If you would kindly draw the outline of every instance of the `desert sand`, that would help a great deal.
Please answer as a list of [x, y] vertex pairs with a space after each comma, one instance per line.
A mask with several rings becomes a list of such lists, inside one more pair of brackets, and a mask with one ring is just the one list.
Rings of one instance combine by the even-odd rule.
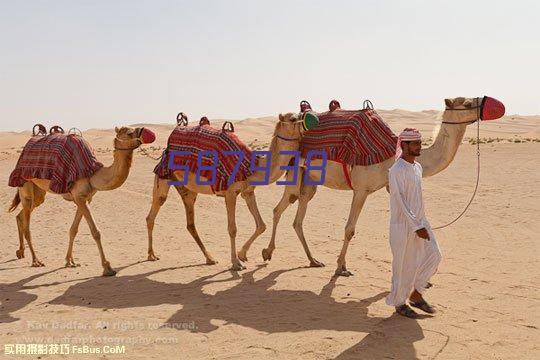
[[[394, 315], [384, 299], [390, 287], [391, 254], [388, 242], [388, 194], [382, 189], [368, 198], [349, 249], [347, 266], [356, 276], [345, 278], [333, 277], [353, 192], [319, 189], [304, 220], [306, 237], [316, 258], [328, 265], [323, 268], [310, 268], [292, 226], [296, 205], [285, 211], [278, 231], [277, 246], [271, 261], [264, 264], [260, 252], [269, 242], [273, 208], [284, 190], [275, 184], [256, 190], [259, 207], [269, 229], [251, 247], [246, 271], [230, 273], [229, 244], [223, 198], [199, 195], [196, 206], [196, 226], [207, 248], [219, 263], [209, 267], [185, 227], [185, 217], [179, 196], [173, 188], [157, 219], [154, 234], [159, 262], [146, 261], [147, 236], [145, 218], [150, 207], [154, 161], [137, 150], [129, 178], [119, 190], [97, 193], [90, 205], [109, 260], [118, 273], [116, 277], [102, 277], [98, 251], [84, 220], [75, 241], [74, 256], [80, 268], [64, 268], [69, 229], [75, 212], [74, 204], [50, 194], [32, 216], [33, 245], [46, 268], [32, 268], [28, 248], [24, 259], [17, 260], [18, 236], [14, 213], [0, 212], [0, 336], [2, 344], [28, 343], [110, 345], [125, 345], [126, 355], [102, 355], [98, 358], [161, 359], [254, 359], [529, 359], [540, 358], [540, 273], [538, 235], [540, 223], [540, 159], [540, 116], [509, 115], [499, 120], [481, 124], [481, 177], [478, 195], [466, 215], [450, 227], [435, 231], [443, 253], [443, 262], [426, 296], [440, 311], [434, 316], [413, 320]], [[425, 207], [433, 227], [451, 221], [466, 205], [474, 187], [476, 171], [476, 146], [469, 141], [477, 128], [470, 126], [453, 163], [444, 172], [424, 180]], [[0, 179], [4, 186], [0, 194], [1, 208], [7, 209], [17, 189], [7, 187], [8, 177], [30, 132], [0, 134]], [[418, 127], [428, 139], [433, 136], [437, 111], [380, 110], [382, 116], [396, 133], [406, 126]], [[256, 149], [267, 146], [276, 118], [268, 117], [234, 122], [238, 136]], [[111, 163], [113, 130], [89, 130], [82, 132], [104, 164]], [[237, 207], [238, 245], [247, 240], [255, 225], [242, 199]], [[158, 157], [174, 124], [165, 125], [147, 124], [157, 135], [157, 142], [145, 148]], [[33, 355], [26, 358], [96, 358], [96, 355]], [[213, 125], [221, 126], [221, 121], [211, 119]]]

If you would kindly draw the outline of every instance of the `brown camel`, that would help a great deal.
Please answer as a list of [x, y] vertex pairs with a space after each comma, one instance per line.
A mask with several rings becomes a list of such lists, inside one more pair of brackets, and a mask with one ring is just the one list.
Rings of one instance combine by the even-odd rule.
[[[256, 238], [265, 231], [266, 226], [259, 212], [254, 191], [255, 187], [249, 183], [253, 181], [263, 181], [265, 176], [264, 172], [254, 172], [254, 173], [244, 181], [238, 181], [232, 184], [227, 190], [215, 193], [215, 195], [225, 197], [225, 201], [228, 220], [228, 230], [230, 237], [232, 270], [240, 270], [245, 269], [240, 260], [247, 261], [246, 251]], [[279, 167], [287, 166], [293, 156], [280, 154], [280, 151], [294, 151], [299, 149], [300, 140], [304, 130], [303, 124], [296, 114], [288, 113], [284, 115], [280, 114], [274, 131], [269, 150], [272, 154], [269, 180], [270, 184], [276, 181], [286, 172]], [[189, 172], [186, 186], [175, 186], [183, 201], [186, 213], [187, 229], [198, 245], [205, 256], [207, 264], [215, 264], [216, 262], [206, 249], [197, 232], [194, 220], [194, 205], [198, 194], [205, 194], [210, 195], [214, 194], [209, 185], [196, 185], [196, 173]], [[148, 260], [159, 260], [153, 249], [153, 234], [154, 222], [160, 208], [166, 201], [170, 185], [168, 184], [169, 180], [183, 181], [184, 176], [182, 171], [176, 171], [171, 175], [172, 179], [161, 179], [156, 175], [154, 182], [152, 206], [147, 217], [148, 241]], [[237, 255], [235, 242], [237, 230], [235, 218], [236, 201], [239, 194], [244, 198], [250, 212], [255, 220], [256, 228], [253, 234]], [[265, 166], [267, 159], [263, 156], [259, 161], [258, 166]]]
[[[129, 173], [133, 156], [133, 150], [139, 147], [143, 143], [143, 138], [153, 139], [145, 142], [152, 142], [155, 137], [149, 129], [141, 128], [120, 127], [122, 128], [115, 128], [116, 134], [114, 141], [114, 161], [110, 166], [100, 168], [91, 177], [78, 179], [72, 186], [68, 193], [60, 194], [64, 199], [74, 202], [77, 206], [75, 217], [69, 232], [69, 244], [66, 259], [66, 267], [72, 267], [79, 266], [73, 260], [73, 244], [82, 216], [86, 219], [92, 235], [97, 244], [102, 263], [104, 276], [112, 276], [116, 274], [105, 256], [101, 242], [101, 236], [92, 216], [87, 203], [90, 203], [93, 196], [97, 191], [113, 190], [121, 186], [125, 181]], [[24, 237], [26, 238], [32, 257], [32, 267], [45, 266], [37, 257], [32, 244], [30, 228], [30, 216], [33, 210], [44, 202], [46, 192], [50, 192], [50, 180], [46, 179], [33, 178], [27, 180], [23, 186], [19, 187], [9, 210], [13, 212], [21, 202], [23, 208], [16, 217], [18, 229], [20, 246], [16, 253], [19, 259], [24, 257]]]
[[[452, 161], [462, 141], [467, 126], [481, 119], [489, 120], [501, 117], [504, 113], [504, 105], [493, 98], [470, 98], [459, 97], [445, 100], [446, 109], [442, 114], [442, 123], [438, 134], [432, 146], [422, 151], [422, 155], [416, 159], [423, 166], [423, 177], [432, 176], [444, 170]], [[353, 197], [349, 215], [345, 230], [343, 246], [337, 261], [337, 268], [335, 274], [341, 276], [349, 276], [353, 274], [346, 268], [346, 254], [349, 243], [355, 232], [355, 227], [365, 201], [368, 195], [388, 185], [388, 171], [395, 161], [393, 157], [383, 162], [368, 166], [353, 166], [351, 172]], [[316, 267], [324, 266], [324, 264], [316, 260], [312, 255], [306, 241], [303, 230], [303, 221], [305, 217], [308, 203], [313, 197], [316, 191], [316, 186], [301, 183], [302, 176], [296, 186], [286, 186], [281, 200], [274, 209], [273, 226], [271, 239], [267, 248], [263, 249], [262, 254], [264, 260], [270, 260], [275, 247], [276, 230], [281, 216], [288, 206], [298, 198], [299, 202], [293, 226], [302, 244], [311, 266]], [[339, 190], [351, 190], [343, 175], [341, 164], [328, 160], [324, 186]], [[485, 110], [484, 102], [487, 99], [487, 103], [498, 103], [493, 109], [495, 115], [488, 118], [480, 117]], [[320, 181], [322, 171], [310, 171], [310, 178], [314, 181]], [[321, 165], [321, 160], [313, 160], [312, 164]]]

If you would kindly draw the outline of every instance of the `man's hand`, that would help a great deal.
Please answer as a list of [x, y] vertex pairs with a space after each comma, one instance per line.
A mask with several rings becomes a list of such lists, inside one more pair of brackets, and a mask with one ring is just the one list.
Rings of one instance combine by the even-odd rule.
[[423, 239], [430, 241], [429, 235], [426, 229], [427, 228], [423, 228], [416, 231], [416, 234]]

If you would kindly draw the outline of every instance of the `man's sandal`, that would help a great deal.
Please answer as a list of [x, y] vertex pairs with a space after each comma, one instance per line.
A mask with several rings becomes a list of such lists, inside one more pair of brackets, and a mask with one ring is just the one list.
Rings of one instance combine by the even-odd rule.
[[420, 301], [415, 303], [415, 302], [410, 301], [410, 305], [419, 309], [425, 312], [430, 314], [434, 314], [436, 311], [435, 309], [424, 300], [422, 300]]
[[409, 318], [416, 319], [418, 316], [418, 314], [406, 304], [402, 304], [404, 305], [398, 306], [396, 308], [396, 313]]

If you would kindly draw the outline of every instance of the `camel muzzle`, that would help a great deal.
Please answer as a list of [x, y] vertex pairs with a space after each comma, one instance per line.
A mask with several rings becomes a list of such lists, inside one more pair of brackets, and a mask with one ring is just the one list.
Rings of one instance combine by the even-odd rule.
[[141, 132], [139, 137], [142, 142], [142, 143], [147, 144], [152, 143], [154, 142], [156, 138], [155, 133], [150, 130], [146, 128], [142, 128]]
[[505, 113], [505, 107], [503, 103], [496, 99], [488, 96], [484, 96], [482, 100], [481, 107], [481, 112], [480, 116], [481, 120], [493, 120], [501, 118]]

